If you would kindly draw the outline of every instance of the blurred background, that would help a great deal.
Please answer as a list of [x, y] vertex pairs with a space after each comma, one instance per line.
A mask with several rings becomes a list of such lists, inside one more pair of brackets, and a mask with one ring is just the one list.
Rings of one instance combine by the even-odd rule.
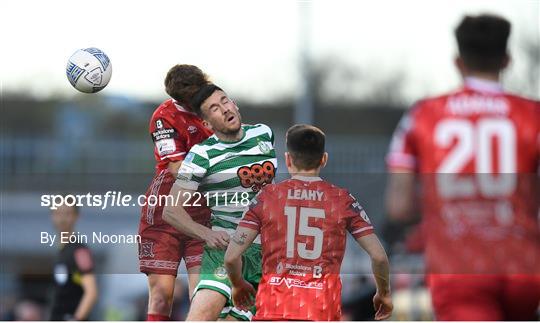
[[[502, 15], [512, 22], [510, 53], [514, 60], [504, 76], [504, 86], [518, 94], [540, 99], [540, 2], [535, 0], [389, 1], [220, 1], [111, 1], [7, 1], [0, 2], [0, 26], [3, 30], [1, 58], [1, 99], [0, 320], [47, 319], [50, 308], [53, 262], [58, 249], [40, 244], [40, 231], [54, 231], [48, 208], [40, 206], [40, 195], [60, 192], [101, 194], [111, 190], [133, 195], [144, 194], [154, 172], [153, 148], [147, 124], [154, 109], [167, 97], [162, 82], [168, 69], [179, 62], [197, 65], [238, 102], [245, 123], [267, 123], [275, 132], [280, 165], [278, 180], [288, 177], [283, 166], [284, 134], [288, 127], [299, 122], [315, 124], [326, 132], [330, 160], [323, 173], [326, 179], [349, 189], [366, 209], [391, 257], [395, 310], [394, 319], [416, 320], [433, 319], [423, 277], [422, 246], [415, 223], [397, 226], [386, 220], [383, 202], [385, 183], [385, 156], [392, 132], [401, 116], [417, 99], [457, 88], [461, 82], [452, 62], [457, 50], [452, 32], [464, 14], [493, 13]], [[137, 245], [89, 245], [96, 259], [96, 270], [100, 292], [99, 302], [90, 319], [97, 320], [144, 320], [147, 297], [146, 277], [138, 272]], [[368, 320], [372, 318], [371, 299], [374, 289], [368, 259], [351, 239], [343, 266], [345, 320]], [[76, 49], [97, 46], [110, 57], [114, 73], [107, 88], [96, 94], [81, 94], [71, 87], [64, 73], [67, 60]], [[141, 210], [137, 206], [101, 209], [83, 206], [77, 229], [82, 232], [98, 231], [114, 234], [136, 234]], [[181, 264], [173, 319], [183, 319], [189, 305], [184, 268]]]

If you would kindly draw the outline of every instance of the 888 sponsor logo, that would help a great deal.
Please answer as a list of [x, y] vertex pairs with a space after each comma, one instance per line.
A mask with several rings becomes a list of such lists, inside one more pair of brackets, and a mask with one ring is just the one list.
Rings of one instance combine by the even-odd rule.
[[247, 188], [252, 188], [253, 192], [258, 192], [263, 186], [267, 184], [271, 184], [273, 179], [275, 176], [275, 167], [273, 163], [269, 161], [267, 161], [261, 164], [254, 164], [250, 166], [244, 166], [238, 169], [237, 174], [240, 180], [242, 187]]

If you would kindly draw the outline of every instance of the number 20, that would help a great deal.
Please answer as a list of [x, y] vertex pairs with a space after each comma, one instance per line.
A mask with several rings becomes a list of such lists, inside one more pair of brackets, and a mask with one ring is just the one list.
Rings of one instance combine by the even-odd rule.
[[[310, 217], [319, 218], [325, 218], [325, 213], [323, 209], [300, 207], [300, 217], [299, 222], [298, 235], [310, 236], [314, 237], [314, 245], [313, 250], [308, 250], [306, 247], [306, 243], [297, 243], [298, 257], [311, 260], [317, 259], [321, 256], [323, 240], [323, 231], [319, 228], [315, 227], [311, 227], [307, 224]], [[297, 207], [286, 206], [284, 212], [287, 217], [287, 245], [286, 250], [287, 258], [293, 258], [294, 256], [296, 233], [296, 229]]]
[[[470, 121], [454, 119], [441, 121], [435, 128], [435, 142], [437, 146], [445, 148], [451, 145], [454, 139], [457, 138], [457, 143], [442, 162], [437, 170], [440, 180], [445, 176], [445, 181], [440, 181], [440, 191], [446, 197], [469, 196], [475, 193], [474, 183], [468, 178], [459, 178], [452, 174], [459, 174], [465, 166], [471, 159], [475, 157], [475, 173], [483, 175], [477, 176], [480, 193], [487, 197], [499, 196], [511, 193], [515, 188], [515, 177], [509, 174], [516, 173], [516, 133], [514, 124], [507, 119], [493, 118], [485, 118], [479, 120], [476, 125]], [[497, 138], [498, 145], [498, 153], [496, 157], [499, 165], [499, 173], [508, 175], [498, 176], [491, 176], [494, 172], [492, 159], [493, 147], [493, 138]]]

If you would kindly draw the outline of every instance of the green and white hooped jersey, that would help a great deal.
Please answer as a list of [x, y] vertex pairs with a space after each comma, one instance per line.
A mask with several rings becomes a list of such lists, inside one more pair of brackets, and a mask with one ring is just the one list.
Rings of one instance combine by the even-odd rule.
[[[237, 142], [226, 142], [220, 141], [215, 134], [199, 144], [193, 146], [182, 163], [176, 182], [182, 189], [197, 190], [203, 194], [202, 200], [206, 200], [212, 214], [211, 224], [213, 229], [223, 230], [232, 234], [252, 200], [264, 185], [272, 183], [277, 167], [277, 161], [274, 148], [274, 136], [272, 130], [264, 124], [242, 125], [243, 137]], [[255, 242], [260, 244], [258, 237]]]

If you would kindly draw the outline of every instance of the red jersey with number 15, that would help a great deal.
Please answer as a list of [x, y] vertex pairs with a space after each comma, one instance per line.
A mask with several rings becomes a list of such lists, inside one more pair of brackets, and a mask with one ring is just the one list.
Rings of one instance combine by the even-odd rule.
[[162, 170], [166, 169], [169, 162], [182, 161], [192, 146], [201, 142], [208, 138], [212, 133], [209, 129], [204, 126], [201, 119], [194, 113], [185, 109], [172, 99], [168, 99], [161, 104], [154, 112], [150, 121], [149, 130], [153, 141], [155, 145], [154, 150], [154, 155], [157, 162], [156, 169], [156, 173], [160, 173]]
[[341, 320], [341, 292], [340, 269], [344, 254], [347, 231], [356, 238], [373, 233], [373, 228], [366, 214], [355, 199], [344, 189], [335, 186], [317, 177], [302, 177], [298, 176], [275, 185], [266, 185], [253, 201], [239, 225], [259, 231], [261, 235], [262, 257], [262, 278], [259, 284], [256, 300], [257, 311], [254, 320]]
[[387, 159], [388, 167], [394, 171], [402, 169], [418, 173], [422, 181], [423, 222], [426, 241], [426, 258], [429, 271], [433, 273], [465, 274], [476, 273], [540, 273], [540, 232], [538, 224], [538, 171], [540, 163], [540, 103], [503, 92], [498, 83], [471, 78], [466, 80], [464, 88], [449, 94], [421, 101], [403, 118], [395, 133]]

